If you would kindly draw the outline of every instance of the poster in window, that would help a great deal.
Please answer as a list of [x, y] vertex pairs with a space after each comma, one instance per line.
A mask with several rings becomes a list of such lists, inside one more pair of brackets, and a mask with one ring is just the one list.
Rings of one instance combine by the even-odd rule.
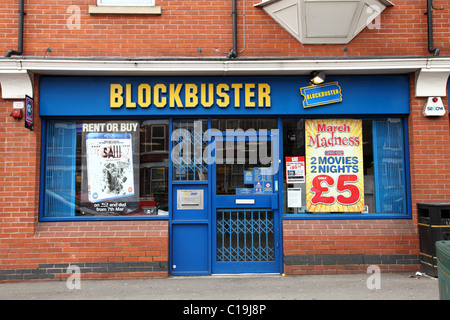
[[291, 184], [299, 183], [301, 184], [305, 183], [305, 169], [304, 158], [303, 156], [299, 156], [297, 157], [286, 157], [286, 162], [285, 160], [286, 168], [286, 183]]
[[104, 122], [100, 123], [82, 123], [83, 141], [83, 150], [82, 191], [82, 213], [87, 214], [91, 213], [100, 214], [130, 214], [137, 213], [139, 208], [138, 176], [137, 172], [139, 165], [137, 138], [139, 133], [139, 122]]
[[305, 120], [306, 173], [306, 190], [307, 212], [364, 212], [363, 155], [362, 148], [362, 120], [354, 119], [322, 119], [318, 120]]

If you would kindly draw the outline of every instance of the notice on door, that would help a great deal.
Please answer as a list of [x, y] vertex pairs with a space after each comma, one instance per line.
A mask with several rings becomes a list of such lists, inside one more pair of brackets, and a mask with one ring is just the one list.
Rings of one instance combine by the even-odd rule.
[[177, 210], [203, 210], [204, 208], [204, 193], [202, 189], [197, 189], [199, 190], [177, 190]]

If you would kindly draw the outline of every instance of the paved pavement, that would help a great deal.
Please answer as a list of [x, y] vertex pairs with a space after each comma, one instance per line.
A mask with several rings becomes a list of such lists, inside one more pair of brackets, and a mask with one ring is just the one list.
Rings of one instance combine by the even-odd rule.
[[438, 279], [425, 276], [412, 279], [413, 274], [394, 273], [382, 273], [380, 274], [322, 275], [288, 276], [270, 275], [207, 276], [203, 277], [170, 277], [166, 279], [126, 280], [86, 280], [67, 282], [63, 281], [0, 283], [0, 300], [159, 300], [183, 300], [184, 305], [189, 300], [290, 300], [439, 300]]

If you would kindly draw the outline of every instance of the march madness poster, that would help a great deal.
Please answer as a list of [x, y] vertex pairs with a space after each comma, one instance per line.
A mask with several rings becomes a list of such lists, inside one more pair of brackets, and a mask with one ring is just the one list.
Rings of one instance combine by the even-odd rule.
[[323, 119], [319, 120], [305, 120], [306, 173], [306, 188], [307, 212], [364, 212], [364, 189], [362, 137], [362, 120], [352, 119]]

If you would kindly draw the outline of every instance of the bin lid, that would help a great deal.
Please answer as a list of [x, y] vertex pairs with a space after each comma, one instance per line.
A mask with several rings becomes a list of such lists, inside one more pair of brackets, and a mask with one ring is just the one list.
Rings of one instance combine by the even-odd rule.
[[422, 206], [435, 207], [450, 206], [450, 203], [446, 202], [436, 202], [432, 203], [417, 203], [418, 206]]
[[450, 242], [449, 240], [445, 240], [443, 241], [438, 241], [435, 243], [436, 247], [436, 252], [437, 258], [440, 262], [441, 264], [450, 269]]

